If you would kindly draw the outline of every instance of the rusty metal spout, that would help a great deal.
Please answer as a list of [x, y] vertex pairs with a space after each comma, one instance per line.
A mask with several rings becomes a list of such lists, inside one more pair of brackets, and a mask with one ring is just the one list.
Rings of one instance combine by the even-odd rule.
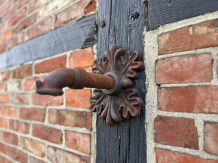
[[72, 89], [82, 89], [85, 87], [103, 89], [109, 89], [113, 87], [114, 81], [112, 77], [108, 76], [91, 73], [85, 71], [84, 69], [75, 67], [70, 67], [72, 68], [62, 68], [55, 70], [51, 72], [45, 77], [43, 81], [37, 80], [36, 81], [36, 90], [37, 94], [58, 96], [63, 95], [63, 91], [61, 90], [65, 87], [68, 87]]

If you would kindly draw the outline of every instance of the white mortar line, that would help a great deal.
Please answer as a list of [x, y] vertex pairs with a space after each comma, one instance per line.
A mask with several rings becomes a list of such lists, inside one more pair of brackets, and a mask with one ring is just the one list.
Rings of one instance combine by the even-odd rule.
[[[190, 50], [181, 52], [177, 52], [169, 54], [162, 55], [158, 55], [158, 57], [156, 58], [160, 59], [173, 57], [178, 56], [188, 55], [192, 54], [190, 55], [195, 55], [203, 53], [216, 53], [214, 52], [218, 53], [218, 47], [208, 47], [210, 48], [206, 48]], [[216, 55], [216, 57], [214, 56], [216, 59], [217, 57]]]
[[[95, 163], [96, 161], [96, 151], [97, 153], [96, 149], [96, 145], [97, 143], [96, 136], [97, 136], [96, 129], [97, 115], [96, 113], [92, 113], [92, 125], [91, 140], [91, 152], [92, 150], [91, 155], [91, 163]], [[97, 58], [97, 44], [95, 44], [92, 49], [93, 49], [94, 57], [94, 59]], [[93, 97], [93, 93], [94, 89], [92, 89], [92, 95]]]
[[218, 47], [215, 51], [215, 49], [212, 50], [213, 62], [212, 73], [213, 71], [213, 77], [211, 83], [214, 84], [212, 83], [217, 84], [218, 84], [217, 75], [217, 61]]
[[[163, 111], [159, 109], [156, 110], [156, 115], [159, 116], [157, 115], [164, 116], [172, 116], [178, 118], [176, 117], [181, 117], [194, 119], [198, 120], [198, 118], [200, 118], [205, 121], [212, 122], [217, 122], [218, 120], [218, 114], [214, 114], [202, 113], [196, 113], [180, 112], [175, 112]], [[147, 113], [147, 116], [151, 116], [149, 115], [152, 114], [151, 110], [150, 112], [149, 110]]]
[[146, 83], [147, 93], [145, 98], [146, 102], [145, 106], [146, 108], [146, 143], [148, 148], [147, 149], [147, 162], [150, 163], [156, 163], [156, 159], [154, 150], [155, 146], [154, 137], [154, 120], [157, 114], [156, 115], [157, 109], [157, 87], [155, 83], [155, 59], [156, 61], [158, 55], [157, 38], [157, 32], [153, 31], [152, 31], [145, 33], [145, 65], [146, 79]]
[[201, 118], [197, 117], [195, 119], [195, 125], [197, 128], [198, 135], [198, 139], [199, 151], [204, 151], [204, 122]]
[[[49, 109], [58, 109], [56, 108], [60, 109], [63, 109], [75, 111], [80, 111], [91, 112], [88, 108], [74, 107], [67, 107], [69, 106], [65, 107], [64, 105], [59, 105], [61, 106], [49, 106]], [[19, 106], [23, 108], [32, 108], [30, 107], [39, 108], [44, 108], [48, 107], [44, 105], [40, 105], [24, 104], [13, 104], [9, 103], [11, 104], [0, 104], [0, 106], [6, 106], [17, 107]]]
[[183, 83], [179, 84], [181, 83], [175, 84], [161, 84], [160, 87], [182, 87], [197, 86], [201, 86], [212, 85], [217, 86], [218, 84], [218, 82], [214, 83], [208, 82], [201, 82], [197, 83]]
[[175, 151], [181, 154], [183, 153], [188, 154], [193, 156], [197, 156], [201, 158], [208, 159], [213, 159], [218, 160], [218, 156], [210, 154], [204, 151], [196, 150], [187, 148], [172, 146], [160, 144], [156, 143], [156, 147], [159, 148], [166, 149], [170, 150]]
[[73, 51], [69, 51], [69, 53], [68, 51], [66, 55], [67, 57], [67, 58], [66, 62], [67, 60], [66, 64], [66, 68], [70, 68], [70, 62], [69, 64], [70, 60], [70, 56], [72, 52]]

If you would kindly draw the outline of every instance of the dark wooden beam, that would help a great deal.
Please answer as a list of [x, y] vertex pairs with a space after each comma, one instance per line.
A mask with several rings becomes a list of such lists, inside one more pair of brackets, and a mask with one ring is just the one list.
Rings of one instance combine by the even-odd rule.
[[[143, 69], [139, 74], [139, 76], [134, 82], [133, 87], [139, 90], [138, 96], [143, 99], [143, 105], [141, 109], [141, 113], [140, 117], [135, 119], [125, 120], [113, 127], [109, 127], [102, 118], [98, 115], [97, 122], [97, 163], [133, 163], [146, 162], [146, 153], [145, 114], [145, 101], [144, 101], [146, 92], [145, 85], [145, 73]], [[142, 0], [104, 0], [99, 2], [98, 25], [98, 57], [104, 56], [104, 51], [109, 50], [111, 45], [116, 44], [120, 45], [121, 48], [125, 48], [127, 50], [140, 50], [144, 53], [143, 41], [144, 43], [144, 33], [143, 35], [145, 24], [145, 5]]]
[[94, 45], [96, 42], [95, 38], [96, 32], [95, 33], [96, 28], [95, 21], [95, 14], [93, 15], [87, 16], [68, 24], [58, 28], [48, 33], [28, 41], [15, 47], [10, 50], [0, 54], [0, 69], [6, 68], [10, 66], [19, 65], [29, 61], [32, 61], [48, 57], [65, 52], [72, 50], [81, 48]]
[[151, 29], [158, 27], [162, 25], [174, 22], [193, 17], [204, 14], [210, 12], [218, 11], [218, 1], [216, 0], [145, 0], [148, 6], [148, 28]]

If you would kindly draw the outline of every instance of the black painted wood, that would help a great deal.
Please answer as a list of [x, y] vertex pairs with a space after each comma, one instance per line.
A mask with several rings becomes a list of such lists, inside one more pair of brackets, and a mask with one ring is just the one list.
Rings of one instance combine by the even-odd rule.
[[[146, 154], [145, 115], [145, 95], [146, 91], [145, 86], [145, 74], [144, 70], [139, 72], [139, 76], [134, 82], [133, 87], [139, 90], [138, 96], [143, 99], [143, 104], [140, 117], [136, 119], [132, 118], [131, 120], [124, 120], [122, 123], [112, 127], [107, 126], [104, 120], [98, 115], [97, 122], [97, 163], [133, 163], [146, 162]], [[143, 43], [144, 37], [143, 33], [145, 25], [145, 6], [142, 0], [104, 0], [99, 2], [98, 25], [98, 57], [104, 56], [104, 51], [109, 50], [111, 45], [115, 44], [119, 45], [127, 50], [133, 50], [131, 51], [139, 50], [144, 51]]]
[[160, 26], [166, 24], [170, 23], [189, 18], [193, 17], [210, 12], [218, 11], [218, 1], [216, 0], [146, 0], [148, 3], [148, 13], [149, 21], [148, 19], [149, 29], [152, 29]]
[[72, 50], [89, 46], [96, 44], [95, 35], [96, 35], [95, 14], [93, 15], [87, 16], [66, 25], [58, 28], [48, 33], [38, 37], [19, 45], [15, 47], [10, 50], [0, 54], [0, 70], [11, 66], [22, 64], [26, 62], [48, 57], [65, 52]]

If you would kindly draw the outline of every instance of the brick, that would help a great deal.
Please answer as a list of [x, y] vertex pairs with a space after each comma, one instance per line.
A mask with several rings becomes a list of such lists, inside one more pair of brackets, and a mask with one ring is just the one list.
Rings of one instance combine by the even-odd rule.
[[37, 156], [41, 157], [45, 157], [46, 148], [45, 144], [35, 140], [29, 138], [23, 137], [21, 135], [20, 140], [20, 147], [32, 153]]
[[5, 23], [1, 25], [0, 29], [0, 33], [2, 33], [7, 30], [7, 23]]
[[26, 18], [19, 23], [16, 28], [16, 32], [19, 32], [24, 29], [28, 27], [34, 23], [36, 22], [37, 14], [37, 13], [34, 14]]
[[33, 120], [37, 121], [44, 122], [46, 110], [45, 109], [33, 108], [21, 108], [20, 111], [20, 118], [26, 120]]
[[5, 93], [6, 91], [6, 87], [5, 83], [0, 83], [0, 93]]
[[57, 124], [67, 126], [73, 127], [86, 128], [89, 130], [92, 128], [92, 122], [91, 113], [87, 112], [72, 111], [68, 110], [64, 110], [50, 109], [49, 112], [49, 122], [53, 124]]
[[159, 116], [155, 118], [154, 130], [155, 130], [154, 134], [154, 138], [157, 143], [165, 144], [166, 145], [177, 146], [187, 148], [195, 149], [199, 149], [198, 140], [198, 136], [197, 129], [195, 125], [194, 119], [186, 118], [179, 118], [164, 116]]
[[32, 101], [34, 105], [38, 105], [49, 106], [47, 105], [54, 106], [58, 106], [63, 105], [63, 96], [56, 96], [56, 97], [48, 95], [40, 95], [36, 93], [35, 92], [32, 96]]
[[79, 1], [72, 5], [72, 6], [57, 14], [55, 22], [55, 27], [57, 27], [61, 25], [65, 24], [79, 16], [83, 15], [85, 13], [85, 9], [88, 4], [91, 3], [90, 0], [82, 0], [80, 1]]
[[0, 75], [0, 81], [4, 81], [9, 79], [10, 75], [10, 71], [4, 71], [6, 72], [1, 72]]
[[9, 103], [9, 94], [0, 94], [0, 104], [5, 104]]
[[1, 143], [0, 144], [0, 152], [4, 154], [7, 154], [7, 146]]
[[2, 53], [6, 51], [7, 47], [7, 43], [3, 43], [5, 44], [0, 45], [0, 53]]
[[48, 146], [47, 153], [48, 156], [47, 156], [50, 161], [54, 163], [61, 163], [59, 162], [64, 163], [72, 162], [79, 163], [89, 163], [91, 162], [91, 158], [89, 157], [78, 155], [74, 153], [68, 152], [64, 150], [54, 147]]
[[2, 156], [3, 155], [0, 155], [0, 159], [2, 162], [3, 163], [14, 163], [8, 159], [7, 158]]
[[24, 152], [18, 149], [13, 147], [7, 146], [7, 155], [13, 159], [20, 162], [25, 163], [29, 162], [28, 161], [28, 157], [27, 153]]
[[25, 134], [28, 134], [29, 132], [29, 123], [26, 123], [15, 120], [10, 120], [10, 129], [15, 131], [18, 132]]
[[168, 150], [167, 149], [155, 148], [156, 158], [156, 162], [159, 163], [218, 163], [218, 160], [206, 159], [200, 158], [200, 157], [187, 154], [183, 153], [179, 153], [174, 151]]
[[18, 144], [18, 136], [15, 134], [9, 132], [1, 131], [0, 134], [0, 138], [1, 140], [6, 142], [17, 146]]
[[209, 153], [216, 155], [218, 155], [218, 137], [217, 139], [218, 131], [218, 123], [213, 123], [207, 122], [206, 124], [205, 122], [204, 131], [204, 147], [205, 151], [207, 151]]
[[11, 103], [16, 104], [30, 104], [31, 102], [31, 94], [23, 93], [20, 93], [16, 94], [11, 94], [10, 98], [11, 102]]
[[20, 0], [18, 4], [18, 8], [20, 8], [26, 4], [29, 0]]
[[56, 144], [62, 144], [62, 131], [58, 129], [51, 127], [43, 125], [37, 124], [33, 124], [33, 131], [32, 135], [34, 136], [45, 140]]
[[8, 43], [8, 47], [9, 49], [15, 46], [24, 42], [24, 33], [22, 32], [23, 33], [18, 33], [15, 37], [11, 38], [9, 42]]
[[42, 76], [38, 77], [34, 77], [26, 79], [25, 78], [24, 85], [24, 90], [27, 91], [31, 91], [36, 89], [36, 84], [35, 83], [36, 79], [41, 80], [42, 81], [45, 77], [46, 76]]
[[50, 72], [59, 68], [65, 68], [66, 66], [66, 56], [67, 55], [51, 59], [41, 62], [37, 64], [35, 64], [35, 73], [43, 73]]
[[[3, 128], [7, 129], [8, 127], [8, 120], [4, 118], [1, 118], [0, 116], [0, 127]], [[1, 145], [0, 147], [1, 149]]]
[[96, 10], [96, 0], [91, 0], [85, 9], [85, 14], [88, 13], [92, 12]]
[[35, 10], [41, 6], [47, 3], [49, 1], [47, 0], [34, 0], [30, 2], [29, 5], [29, 13], [33, 12]]
[[18, 12], [9, 20], [8, 25], [11, 26], [15, 25], [17, 22], [26, 16], [26, 7], [22, 9]]
[[92, 91], [91, 90], [91, 89], [75, 90], [69, 89], [65, 91], [66, 101], [66, 106], [80, 107], [89, 108], [90, 106], [90, 102], [89, 100], [91, 96]]
[[1, 16], [3, 12], [4, 13], [10, 6], [10, 2], [5, 3], [1, 8], [0, 6], [0, 14]]
[[212, 54], [210, 53], [202, 53], [204, 54], [190, 55], [180, 56], [176, 57], [161, 59], [157, 60], [156, 65], [156, 82], [157, 84], [176, 83], [205, 82], [210, 82], [212, 78], [212, 69], [213, 61]]
[[70, 148], [86, 153], [91, 153], [91, 136], [90, 134], [86, 134], [82, 133], [69, 131], [65, 131], [65, 145]]
[[71, 3], [75, 1], [76, 0], [56, 0], [52, 1], [47, 4], [42, 8], [39, 10], [38, 14], [38, 18], [41, 19], [42, 19], [55, 12], [55, 11], [64, 7], [71, 4]]
[[163, 88], [158, 88], [158, 106], [161, 110], [166, 111], [182, 112], [199, 113], [218, 113], [218, 105], [216, 101], [218, 100], [217, 94], [218, 88], [218, 86], [213, 86], [207, 85], [209, 86], [199, 86], [179, 87], [167, 88], [161, 87]]
[[70, 56], [69, 63], [71, 68], [72, 66], [79, 67], [84, 67], [93, 66], [94, 54], [92, 50], [92, 47], [89, 47], [89, 48], [77, 50], [72, 52]]
[[200, 49], [205, 48], [218, 46], [218, 41], [217, 43], [218, 35], [218, 29], [217, 31], [218, 23], [218, 19], [214, 19], [186, 27], [174, 30], [174, 31], [167, 32], [162, 34], [158, 36], [159, 55], [162, 55], [172, 53], [179, 52], [196, 49]]
[[16, 7], [18, 6], [15, 5], [9, 9], [3, 16], [2, 18], [2, 22], [4, 22], [11, 16], [16, 12]]
[[19, 112], [18, 108], [10, 106], [0, 106], [1, 114], [1, 115], [15, 118], [18, 117], [18, 112]]
[[29, 65], [24, 65], [17, 68], [13, 70], [12, 71], [12, 78], [22, 78], [30, 76], [32, 76], [32, 64], [27, 64]]
[[52, 28], [52, 17], [50, 17], [48, 18], [43, 21], [32, 27], [27, 31], [27, 35], [28, 39], [32, 39], [33, 38], [41, 35], [51, 30]]
[[9, 30], [1, 35], [0, 42], [3, 42], [7, 40], [12, 37], [14, 30], [12, 29], [10, 30]]
[[7, 83], [7, 88], [9, 92], [12, 92], [21, 91], [22, 89], [21, 81], [17, 80], [13, 80], [8, 82]]
[[38, 159], [31, 156], [29, 156], [29, 162], [32, 163], [47, 163], [45, 161], [41, 160]]

